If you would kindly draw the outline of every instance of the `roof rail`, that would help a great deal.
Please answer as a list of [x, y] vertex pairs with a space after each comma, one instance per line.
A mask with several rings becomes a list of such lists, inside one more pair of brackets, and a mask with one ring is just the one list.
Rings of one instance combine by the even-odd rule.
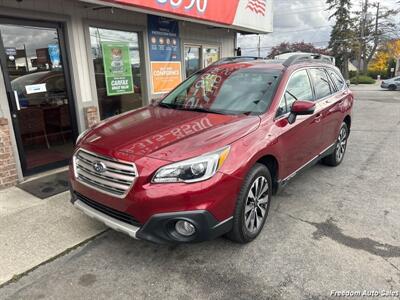
[[333, 64], [332, 60], [328, 57], [320, 54], [298, 54], [300, 55], [295, 55], [291, 56], [287, 59], [285, 61], [283, 64], [286, 68], [292, 65], [304, 62], [317, 62], [315, 61], [331, 64]]
[[257, 60], [262, 60], [265, 58], [254, 56], [235, 56], [233, 57], [226, 57], [219, 60], [213, 63], [212, 65], [219, 65], [227, 63], [242, 62], [252, 61]]

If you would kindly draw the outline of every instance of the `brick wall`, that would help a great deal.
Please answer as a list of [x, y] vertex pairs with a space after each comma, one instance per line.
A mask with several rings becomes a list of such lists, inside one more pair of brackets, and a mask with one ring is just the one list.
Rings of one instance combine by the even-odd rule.
[[12, 186], [16, 184], [18, 179], [16, 167], [15, 159], [11, 143], [10, 130], [8, 120], [4, 118], [0, 118], [0, 189]]
[[85, 120], [86, 124], [86, 128], [88, 128], [96, 124], [100, 121], [98, 112], [97, 107], [93, 106], [89, 107], [84, 108]]

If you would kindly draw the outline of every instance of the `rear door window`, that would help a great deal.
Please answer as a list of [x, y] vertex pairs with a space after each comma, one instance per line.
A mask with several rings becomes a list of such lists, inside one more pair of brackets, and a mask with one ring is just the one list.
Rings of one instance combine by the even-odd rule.
[[309, 71], [314, 84], [316, 99], [317, 100], [324, 98], [328, 96], [333, 93], [332, 92], [331, 85], [326, 73], [323, 69], [318, 69], [314, 68], [316, 69], [310, 69]]

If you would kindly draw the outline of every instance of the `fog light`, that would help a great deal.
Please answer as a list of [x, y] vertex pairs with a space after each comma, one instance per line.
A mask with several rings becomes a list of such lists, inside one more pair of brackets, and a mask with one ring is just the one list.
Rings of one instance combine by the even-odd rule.
[[175, 227], [176, 231], [181, 235], [188, 237], [193, 235], [194, 234], [196, 230], [194, 225], [187, 221], [181, 220], [176, 222]]

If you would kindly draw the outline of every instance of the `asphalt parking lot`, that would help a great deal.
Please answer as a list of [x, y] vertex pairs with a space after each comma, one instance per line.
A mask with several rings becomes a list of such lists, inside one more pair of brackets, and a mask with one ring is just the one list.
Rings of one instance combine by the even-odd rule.
[[332, 299], [332, 291], [379, 291], [380, 295], [400, 291], [400, 92], [381, 91], [377, 86], [355, 87], [356, 100], [352, 130], [345, 159], [341, 166], [334, 168], [317, 165], [291, 181], [287, 187], [274, 199], [266, 226], [257, 240], [245, 246], [234, 244], [222, 238], [203, 244], [171, 246], [154, 245], [146, 242], [133, 240], [126, 236], [112, 231], [107, 231], [88, 243], [38, 268], [16, 281], [0, 289], [0, 298], [5, 299], [145, 299]]

